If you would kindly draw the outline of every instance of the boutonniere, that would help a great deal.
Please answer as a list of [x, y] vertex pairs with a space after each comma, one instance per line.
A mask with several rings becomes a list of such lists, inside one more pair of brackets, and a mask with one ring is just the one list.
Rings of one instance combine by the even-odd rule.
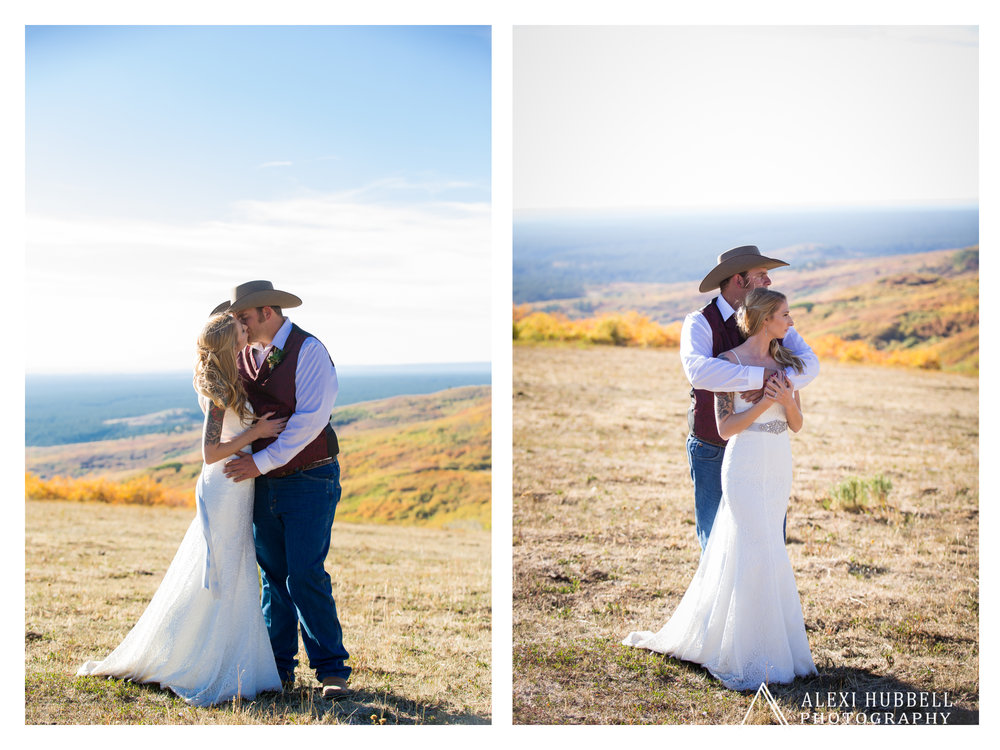
[[273, 370], [284, 358], [285, 354], [279, 347], [273, 347], [267, 357], [267, 362]]

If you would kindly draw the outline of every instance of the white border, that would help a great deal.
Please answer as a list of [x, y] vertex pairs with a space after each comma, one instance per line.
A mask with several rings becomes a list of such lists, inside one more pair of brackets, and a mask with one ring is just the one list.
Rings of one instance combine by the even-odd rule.
[[[492, 24], [493, 56], [493, 411], [493, 725], [489, 727], [382, 728], [340, 727], [296, 727], [297, 742], [309, 731], [308, 741], [359, 742], [366, 746], [457, 747], [479, 742], [528, 742], [533, 748], [558, 742], [631, 741], [672, 742], [698, 731], [700, 742], [717, 740], [741, 728], [511, 727], [511, 578], [511, 412], [510, 270], [511, 166], [511, 28], [515, 25], [552, 24], [731, 24], [967, 24], [980, 26], [981, 74], [981, 238], [984, 279], [995, 266], [994, 251], [997, 150], [996, 81], [996, 26], [986, 0], [848, 0], [827, 4], [782, 0], [717, 0], [711, 3], [584, 0], [518, 0], [479, 2], [472, 0], [378, 1], [350, 5], [287, 0], [283, 2], [180, 0], [170, 3], [141, 3], [110, 0], [41, 0], [4, 9], [0, 52], [3, 56], [4, 101], [8, 102], [4, 143], [4, 271], [8, 289], [14, 288], [7, 334], [7, 347], [17, 347], [30, 332], [30, 321], [21, 317], [24, 270], [24, 117], [24, 24], [364, 24]], [[112, 741], [135, 741], [162, 746], [182, 741], [215, 745], [226, 730], [73, 727], [45, 728], [23, 726], [23, 681], [16, 676], [23, 667], [22, 633], [14, 616], [2, 630], [6, 671], [2, 687], [3, 724], [15, 729], [15, 739], [43, 746], [82, 739], [108, 739], [107, 733], [118, 732]], [[12, 403], [4, 446], [4, 475], [14, 486], [7, 498], [15, 510], [7, 516], [4, 562], [23, 588], [23, 508], [17, 486], [23, 474], [23, 431], [23, 371], [14, 364], [5, 369], [4, 389]], [[981, 684], [982, 725], [941, 731], [961, 734], [950, 742], [983, 739], [981, 726], [990, 726], [994, 683]], [[980, 632], [995, 633], [994, 583], [983, 580]], [[981, 646], [980, 675], [991, 677], [996, 643], [988, 639]], [[810, 728], [809, 745], [842, 744], [846, 738]], [[994, 530], [996, 516], [991, 507], [992, 492], [987, 492], [980, 529]], [[885, 737], [860, 728], [852, 731], [850, 741], [874, 744]], [[981, 349], [984, 371], [993, 371], [993, 336]], [[984, 545], [981, 570], [996, 571], [992, 545]], [[997, 472], [981, 470], [980, 487], [994, 488]], [[987, 308], [981, 330], [992, 331], [993, 311]], [[288, 742], [289, 737], [267, 737], [255, 732], [255, 741]], [[252, 731], [286, 732], [282, 727], [253, 727]], [[319, 735], [348, 731], [351, 737]], [[234, 726], [228, 732], [251, 731]]]

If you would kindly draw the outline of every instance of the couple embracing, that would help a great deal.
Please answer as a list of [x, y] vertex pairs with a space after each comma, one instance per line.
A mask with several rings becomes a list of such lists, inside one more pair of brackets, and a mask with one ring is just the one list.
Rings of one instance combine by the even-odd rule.
[[329, 577], [324, 568], [336, 508], [341, 495], [338, 440], [328, 421], [339, 389], [335, 367], [323, 343], [293, 324], [281, 311], [301, 304], [299, 297], [273, 288], [269, 281], [253, 281], [234, 287], [230, 299], [215, 308], [199, 337], [194, 383], [205, 418], [203, 430], [204, 465], [196, 489], [197, 512], [161, 584], [140, 620], [116, 649], [103, 661], [88, 661], [77, 674], [117, 677], [170, 689], [191, 705], [205, 706], [293, 686], [300, 631], [310, 664], [321, 683], [324, 697], [336, 701], [350, 696], [350, 670]]
[[702, 553], [694, 577], [669, 621], [657, 632], [632, 632], [622, 644], [649, 649], [702, 665], [728, 689], [757, 690], [762, 683], [790, 683], [795, 677], [815, 674], [795, 580], [784, 542], [784, 525], [791, 487], [792, 463], [789, 430], [797, 432], [804, 423], [799, 390], [818, 375], [818, 359], [794, 329], [786, 296], [770, 289], [769, 270], [789, 264], [761, 255], [756, 246], [742, 246], [723, 253], [699, 287], [702, 293], [718, 289], [720, 293], [702, 309], [687, 316], [682, 329], [681, 363], [693, 387], [687, 448], [695, 495], [696, 532]]

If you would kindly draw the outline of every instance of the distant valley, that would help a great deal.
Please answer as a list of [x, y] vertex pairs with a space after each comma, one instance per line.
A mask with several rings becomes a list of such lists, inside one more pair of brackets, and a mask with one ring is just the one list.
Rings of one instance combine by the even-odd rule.
[[598, 212], [576, 215], [521, 215], [515, 218], [513, 234], [513, 294], [515, 304], [585, 297], [596, 287], [622, 283], [687, 284], [690, 289], [714, 266], [718, 254], [737, 245], [756, 244], [763, 254], [786, 260], [799, 270], [834, 262], [979, 246], [977, 207], [942, 208], [849, 208], [821, 210], [615, 214]]
[[[189, 372], [173, 373], [86, 375], [52, 375], [30, 374], [25, 377], [25, 445], [30, 446], [58, 445], [110, 440], [152, 434], [183, 432], [200, 427], [203, 418]], [[467, 385], [489, 385], [491, 381], [490, 363], [450, 364], [386, 366], [341, 366], [337, 368], [340, 386], [336, 403], [341, 406], [404, 394], [424, 394]]]

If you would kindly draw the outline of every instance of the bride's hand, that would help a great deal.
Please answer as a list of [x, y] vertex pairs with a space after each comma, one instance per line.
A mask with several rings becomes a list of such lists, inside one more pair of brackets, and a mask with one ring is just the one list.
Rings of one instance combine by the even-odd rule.
[[260, 417], [251, 429], [254, 431], [255, 439], [274, 437], [278, 436], [285, 428], [288, 418], [275, 419], [268, 419], [275, 413], [272, 411], [265, 414]]
[[763, 375], [763, 384], [761, 388], [749, 391], [740, 392], [743, 400], [753, 404], [759, 403], [764, 396], [768, 381], [776, 375], [778, 372], [769, 368], [765, 368]]
[[769, 380], [765, 388], [765, 397], [774, 402], [779, 403], [787, 407], [794, 405], [794, 390], [790, 381], [784, 373], [780, 373]]

